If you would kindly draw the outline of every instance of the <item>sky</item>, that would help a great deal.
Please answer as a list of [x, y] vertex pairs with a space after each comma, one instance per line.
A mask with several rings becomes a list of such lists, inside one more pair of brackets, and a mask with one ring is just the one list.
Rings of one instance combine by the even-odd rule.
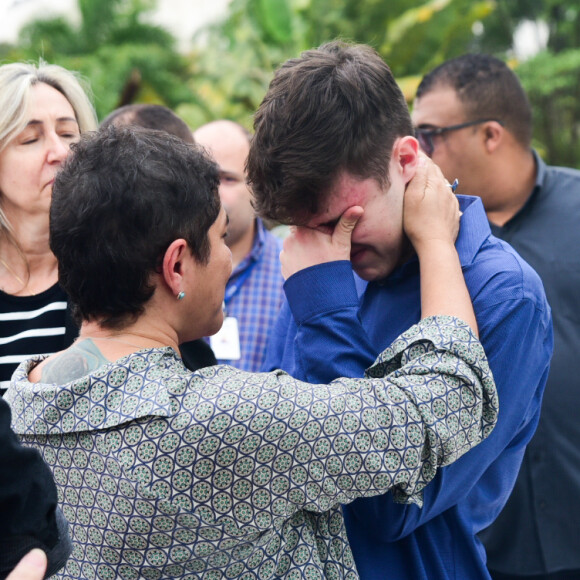
[[[201, 27], [223, 16], [230, 0], [158, 0], [158, 6], [153, 16], [154, 22], [167, 28], [179, 39], [180, 48], [187, 50], [190, 39], [194, 32]], [[68, 15], [73, 21], [78, 19], [77, 5], [76, 0], [0, 0], [0, 42], [12, 42], [16, 40], [19, 28], [28, 21], [35, 18]]]

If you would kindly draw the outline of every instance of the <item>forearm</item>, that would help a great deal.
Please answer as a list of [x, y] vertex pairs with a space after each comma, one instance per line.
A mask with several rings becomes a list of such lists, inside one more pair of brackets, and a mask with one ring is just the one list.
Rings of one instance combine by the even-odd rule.
[[426, 246], [417, 250], [420, 263], [422, 319], [430, 316], [445, 315], [454, 316], [467, 322], [477, 336], [478, 332], [477, 323], [470, 296], [466, 286], [457, 252], [454, 246], [450, 242], [435, 240], [431, 240]]
[[[498, 389], [498, 396], [502, 403], [502, 410], [497, 424], [486, 443], [472, 450], [458, 462], [445, 468], [425, 490], [424, 505], [420, 510], [393, 502], [390, 495], [358, 502], [352, 509], [358, 521], [381, 531], [381, 541], [388, 542], [398, 541], [460, 502], [480, 505], [484, 502], [488, 511], [484, 517], [477, 508], [480, 520], [472, 522], [476, 528], [493, 519], [504, 504], [511, 489], [526, 443], [535, 427], [539, 404], [537, 398], [542, 391], [550, 360], [551, 344], [549, 313], [542, 311], [530, 300], [507, 299], [477, 312], [481, 317], [480, 334]], [[505, 271], [483, 294], [489, 294], [500, 288], [508, 289], [508, 295], [514, 288], [507, 279], [512, 276]], [[508, 336], [518, 337], [517, 343], [507, 348]], [[518, 397], [509, 396], [517, 391]], [[387, 520], [390, 526], [382, 525]]]
[[[435, 475], [439, 467], [448, 464], [470, 449], [489, 433], [496, 419], [497, 396], [482, 347], [463, 322], [449, 317], [424, 320], [398, 337], [391, 347], [385, 350], [370, 369], [366, 379], [338, 379], [327, 385], [304, 384], [281, 371], [254, 376], [226, 367], [210, 367], [204, 371], [206, 399], [200, 398], [200, 404], [212, 403], [218, 407], [225, 391], [232, 396], [237, 392], [240, 398], [240, 411], [232, 414], [231, 430], [238, 424], [247, 441], [265, 441], [256, 451], [252, 446], [240, 445], [240, 457], [251, 452], [263, 473], [276, 478], [287, 477], [287, 486], [272, 494], [279, 517], [288, 517], [298, 509], [320, 512], [337, 503], [346, 503], [360, 496], [379, 494], [396, 487], [398, 499], [420, 504], [423, 488]], [[249, 490], [255, 483], [253, 471], [249, 470], [244, 477], [239, 473], [232, 475], [231, 482], [247, 476]], [[238, 462], [233, 462], [223, 470], [234, 470]], [[261, 484], [267, 489], [270, 484], [264, 479]]]

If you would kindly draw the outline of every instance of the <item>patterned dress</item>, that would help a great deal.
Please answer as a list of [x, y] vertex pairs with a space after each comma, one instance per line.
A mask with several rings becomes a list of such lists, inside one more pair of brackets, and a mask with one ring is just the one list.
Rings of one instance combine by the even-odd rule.
[[89, 375], [62, 386], [28, 382], [27, 374], [40, 358], [20, 364], [6, 397], [13, 411], [13, 427], [26, 444], [38, 448], [55, 475], [61, 508], [71, 525], [74, 552], [58, 578], [145, 579], [180, 578], [212, 580], [234, 578], [247, 580], [277, 578], [289, 579], [358, 578], [343, 525], [340, 503], [394, 489], [399, 501], [421, 503], [421, 491], [441, 466], [452, 462], [490, 433], [497, 418], [497, 392], [481, 345], [463, 322], [447, 316], [425, 319], [398, 338], [379, 358], [363, 379], [339, 379], [328, 385], [309, 385], [280, 372], [251, 374], [226, 366], [213, 366], [191, 374], [171, 348], [141, 350], [104, 366]]

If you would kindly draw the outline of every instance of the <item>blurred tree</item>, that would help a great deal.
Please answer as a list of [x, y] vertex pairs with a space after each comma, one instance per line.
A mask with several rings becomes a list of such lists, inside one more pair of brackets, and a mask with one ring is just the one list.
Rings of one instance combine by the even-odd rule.
[[420, 74], [447, 59], [469, 49], [473, 37], [472, 28], [474, 23], [488, 16], [495, 9], [493, 0], [391, 0], [387, 2], [380, 0], [232, 0], [226, 20], [203, 31], [197, 38], [198, 49], [192, 54], [193, 63], [192, 80], [201, 102], [181, 105], [177, 111], [194, 127], [211, 119], [223, 117], [234, 119], [250, 127], [251, 118], [266, 90], [274, 69], [287, 59], [299, 55], [302, 51], [336, 38], [366, 43], [375, 47], [386, 60], [399, 80], [408, 99], [412, 99]]
[[17, 47], [7, 51], [3, 60], [37, 60], [41, 58], [80, 72], [88, 79], [94, 93], [97, 112], [100, 119], [116, 107], [136, 101], [161, 103], [175, 109], [182, 101], [193, 101], [195, 98], [186, 81], [189, 75], [187, 59], [176, 51], [176, 40], [170, 33], [158, 26], [148, 23], [145, 19], [155, 4], [154, 0], [77, 0], [81, 17], [79, 25], [74, 25], [63, 17], [33, 20], [21, 30]]
[[561, 0], [495, 0], [496, 9], [491, 17], [487, 19], [477, 42], [477, 48], [482, 51], [494, 53], [507, 53], [512, 49], [514, 33], [520, 24], [524, 21], [543, 21], [548, 25], [549, 35], [547, 48], [554, 53], [580, 46], [580, 8], [577, 4]]
[[532, 103], [534, 118], [534, 143], [548, 163], [580, 168], [580, 49], [568, 49], [556, 53], [546, 51], [518, 66], [516, 71]]
[[[234, 118], [250, 128], [252, 114], [259, 104], [274, 70], [280, 63], [306, 49], [337, 37], [373, 45], [390, 65], [407, 99], [411, 102], [421, 76], [445, 60], [466, 52], [488, 52], [510, 60], [520, 76], [532, 102], [535, 114], [535, 145], [551, 163], [580, 166], [580, 101], [578, 97], [580, 58], [575, 50], [580, 44], [580, 7], [560, 0], [391, 0], [387, 2], [380, 0], [233, 0], [227, 19], [207, 30], [198, 38], [201, 48], [194, 54], [193, 82], [201, 102], [181, 105], [178, 112], [194, 127], [215, 117]], [[542, 20], [549, 25], [548, 52], [522, 65], [513, 59], [514, 32], [524, 20]]]
[[[486, 51], [511, 60], [531, 98], [535, 114], [535, 144], [551, 163], [579, 165], [580, 100], [578, 96], [580, 61], [580, 6], [561, 0], [359, 0], [231, 0], [227, 15], [222, 21], [199, 32], [194, 39], [194, 48], [188, 56], [178, 54], [171, 34], [146, 20], [156, 0], [77, 0], [81, 17], [77, 26], [62, 18], [35, 21], [22, 29], [18, 46], [0, 45], [0, 59], [4, 61], [42, 58], [81, 72], [89, 79], [96, 97], [96, 108], [101, 118], [117, 106], [133, 101], [162, 103], [172, 108], [194, 128], [214, 118], [231, 118], [251, 128], [253, 114], [266, 91], [273, 72], [281, 63], [307, 49], [336, 38], [366, 43], [376, 48], [393, 70], [407, 99], [411, 101], [422, 75], [445, 60], [468, 51]], [[548, 24], [548, 51], [523, 64], [513, 59], [513, 34], [524, 20], [542, 20]]]
[[[481, 34], [474, 39], [475, 50], [493, 53], [501, 57], [507, 55], [529, 96], [534, 111], [534, 145], [549, 163], [580, 168], [580, 49], [580, 5], [560, 0], [496, 0], [497, 9], [484, 22]], [[548, 31], [546, 50], [523, 62], [519, 62], [514, 58], [513, 45], [514, 32], [525, 20], [546, 23]]]

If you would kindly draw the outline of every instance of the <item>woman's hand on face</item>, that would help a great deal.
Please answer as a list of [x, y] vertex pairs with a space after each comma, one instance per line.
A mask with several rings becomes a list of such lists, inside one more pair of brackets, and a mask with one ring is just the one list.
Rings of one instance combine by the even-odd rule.
[[459, 231], [459, 223], [461, 214], [457, 198], [437, 165], [422, 154], [415, 175], [408, 184], [405, 192], [404, 201], [403, 224], [405, 232], [418, 254], [426, 245], [442, 242], [454, 244]]

